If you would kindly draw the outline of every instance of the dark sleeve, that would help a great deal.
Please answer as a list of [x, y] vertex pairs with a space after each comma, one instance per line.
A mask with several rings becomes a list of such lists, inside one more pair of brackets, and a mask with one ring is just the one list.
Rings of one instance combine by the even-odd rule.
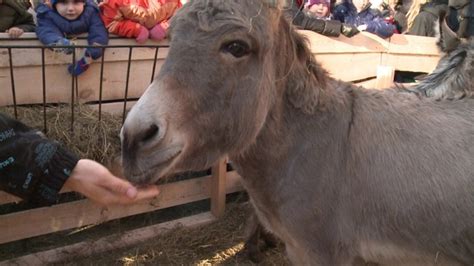
[[34, 32], [35, 30], [35, 26], [36, 26], [32, 15], [30, 13], [26, 12], [25, 13], [21, 19], [16, 26], [16, 27], [20, 28], [25, 32]]
[[[103, 21], [101, 19], [98, 11], [93, 13], [91, 17], [90, 26], [88, 33], [88, 45], [108, 45], [108, 32], [104, 25]], [[93, 59], [96, 59], [102, 56], [102, 48], [88, 48], [87, 50]]]
[[339, 36], [341, 31], [342, 24], [338, 21], [331, 21], [314, 18], [306, 15], [298, 6], [293, 5], [285, 10], [285, 14], [288, 19], [296, 26], [300, 28], [305, 30], [309, 30], [328, 36]]
[[67, 179], [78, 161], [78, 157], [61, 146], [57, 142], [46, 139], [39, 131], [32, 129], [17, 121], [4, 115], [0, 114], [0, 189], [17, 196], [36, 205], [50, 205], [56, 203], [58, 199], [58, 194]]

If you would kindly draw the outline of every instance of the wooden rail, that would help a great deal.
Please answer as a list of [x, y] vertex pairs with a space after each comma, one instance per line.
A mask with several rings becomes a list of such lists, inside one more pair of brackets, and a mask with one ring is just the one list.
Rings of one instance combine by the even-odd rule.
[[[101, 223], [112, 220], [129, 216], [153, 211], [206, 199], [211, 197], [211, 188], [213, 184], [225, 181], [226, 185], [223, 192], [222, 190], [223, 195], [243, 190], [240, 184], [240, 176], [235, 172], [229, 172], [226, 177], [222, 172], [215, 176], [210, 176], [171, 183], [160, 186], [160, 193], [158, 197], [151, 201], [129, 206], [100, 207], [86, 199], [40, 208], [6, 214], [0, 216], [0, 244], [41, 235], [84, 226], [88, 225]], [[221, 206], [222, 202], [215, 203]]]
[[[357, 81], [377, 78], [377, 70], [379, 66], [389, 66], [396, 70], [424, 72], [431, 72], [435, 67], [439, 59], [439, 54], [434, 38], [396, 34], [387, 41], [369, 33], [362, 33], [350, 38], [344, 37], [332, 38], [320, 35], [310, 31], [300, 31], [310, 42], [312, 51], [317, 59], [332, 76], [347, 81]], [[40, 49], [13, 49], [12, 53], [14, 69], [14, 79], [16, 87], [16, 100], [18, 104], [42, 103], [43, 99], [42, 85], [41, 54]], [[70, 102], [71, 96], [71, 81], [67, 72], [67, 66], [71, 61], [71, 57], [45, 50], [46, 94], [47, 102]], [[125, 89], [127, 64], [129, 53], [129, 48], [107, 48], [105, 54], [103, 84], [103, 100], [123, 100]], [[131, 83], [129, 81], [128, 98], [139, 98], [150, 83], [156, 48], [133, 48], [132, 63], [130, 71]], [[78, 97], [80, 102], [91, 102], [99, 100], [100, 69], [101, 61], [97, 60], [79, 79]], [[0, 106], [13, 104], [8, 50], [0, 47], [0, 102]], [[0, 45], [40, 45], [38, 40], [30, 38], [21, 39], [16, 41], [1, 39], [6, 34], [0, 34]], [[168, 52], [168, 48], [159, 48], [157, 56], [156, 73], [158, 72]], [[135, 40], [118, 38], [110, 40], [110, 45], [136, 45]], [[375, 87], [375, 82], [361, 84], [368, 87]], [[146, 44], [168, 45], [167, 42], [154, 43], [150, 42]], [[86, 45], [84, 40], [80, 39], [76, 43]], [[79, 48], [78, 55], [83, 52]], [[386, 72], [382, 78], [386, 80]]]

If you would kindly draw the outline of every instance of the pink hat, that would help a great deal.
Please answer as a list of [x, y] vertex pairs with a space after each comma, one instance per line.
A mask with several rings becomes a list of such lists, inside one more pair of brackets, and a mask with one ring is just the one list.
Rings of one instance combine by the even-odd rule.
[[318, 4], [323, 4], [328, 6], [329, 8], [330, 4], [330, 0], [308, 0], [307, 5], [306, 3], [307, 8], [309, 8], [313, 5]]

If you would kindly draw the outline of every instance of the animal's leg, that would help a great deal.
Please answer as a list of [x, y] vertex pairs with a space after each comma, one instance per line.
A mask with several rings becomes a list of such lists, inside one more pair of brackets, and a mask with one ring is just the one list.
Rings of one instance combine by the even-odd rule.
[[265, 242], [266, 246], [266, 248], [273, 248], [277, 247], [278, 243], [280, 242], [279, 240], [276, 236], [269, 232], [264, 228], [260, 224], [261, 229], [260, 230], [261, 239]]
[[250, 236], [245, 243], [245, 247], [247, 250], [249, 258], [252, 262], [259, 263], [262, 259], [262, 253], [259, 247], [260, 237], [262, 229], [263, 229], [261, 225], [257, 222], [253, 224], [251, 224], [251, 232]]

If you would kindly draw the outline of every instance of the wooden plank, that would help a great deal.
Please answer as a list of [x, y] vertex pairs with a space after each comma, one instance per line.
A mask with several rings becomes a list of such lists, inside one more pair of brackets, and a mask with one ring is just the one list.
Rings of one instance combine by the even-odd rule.
[[355, 85], [370, 89], [375, 88], [376, 84], [376, 78], [371, 78], [373, 79], [370, 79], [359, 82], [354, 83]]
[[[12, 58], [14, 67], [41, 67], [42, 63], [41, 54], [41, 48], [12, 48]], [[124, 62], [128, 61], [129, 53], [129, 48], [123, 48], [106, 48], [104, 60], [106, 62]], [[68, 55], [56, 53], [48, 49], [45, 52], [45, 66], [69, 64], [72, 63], [72, 55]], [[154, 60], [154, 57], [156, 48], [132, 46], [133, 48], [132, 57], [132, 61], [141, 60]], [[9, 68], [9, 58], [8, 49], [0, 47], [0, 68]], [[163, 59], [167, 56], [169, 48], [160, 47], [158, 52], [157, 59]], [[77, 48], [76, 53], [76, 58], [80, 58], [84, 53], [84, 48]], [[12, 45], [7, 42], [0, 42], [0, 46], [7, 46]], [[99, 63], [101, 59], [93, 61]]]
[[439, 55], [428, 55], [424, 56], [420, 55], [400, 54], [382, 54], [382, 60], [380, 64], [394, 67], [396, 70], [416, 72], [420, 72], [431, 73], [436, 67], [440, 58]]
[[379, 38], [374, 35], [367, 33], [358, 34], [352, 37], [353, 38], [348, 38], [342, 35], [338, 37], [329, 37], [310, 31], [306, 31], [302, 30], [298, 32], [303, 35], [309, 42], [312, 53], [317, 54], [332, 54], [363, 53], [383, 53], [386, 49], [383, 45], [383, 41], [373, 38]]
[[418, 36], [412, 35], [398, 34], [394, 34], [390, 39], [388, 49], [385, 53], [394, 54], [409, 54], [417, 56], [423, 56], [428, 55], [435, 56], [439, 56], [440, 52], [436, 44], [438, 38], [432, 37]]
[[115, 234], [95, 240], [90, 240], [51, 250], [40, 252], [1, 262], [0, 264], [13, 265], [31, 265], [59, 263], [73, 256], [88, 256], [113, 250], [131, 246], [151, 240], [179, 226], [182, 226], [190, 228], [200, 226], [215, 221], [215, 217], [209, 212], [203, 213], [159, 224]]
[[381, 89], [388, 88], [392, 86], [393, 86], [395, 74], [395, 70], [394, 67], [390, 66], [385, 66], [379, 65], [377, 68], [377, 74], [375, 86], [376, 89]]
[[[0, 191], [0, 206], [4, 204], [13, 203], [17, 203], [22, 201], [22, 199], [13, 195], [7, 193], [2, 191]], [[71, 190], [69, 189], [63, 189], [59, 192], [62, 193], [71, 192]]]
[[[2, 215], [0, 217], [0, 244], [27, 238], [74, 228], [92, 224], [100, 223], [111, 220], [174, 206], [188, 203], [205, 199], [210, 197], [211, 176], [204, 177], [167, 184], [160, 186], [160, 195], [155, 199], [150, 201], [128, 206], [99, 207], [88, 200], [82, 200], [19, 212]], [[226, 189], [227, 193], [233, 193], [242, 189], [239, 181], [240, 177], [236, 174], [229, 174]]]
[[211, 212], [214, 216], [219, 217], [223, 215], [225, 211], [226, 191], [226, 171], [227, 159], [222, 159], [217, 162], [215, 166], [212, 167], [211, 192]]
[[[102, 106], [102, 111], [108, 113], [118, 115], [116, 114], [120, 115], [123, 113], [123, 109], [124, 103], [122, 102], [117, 102], [115, 103], [103, 103]], [[133, 100], [131, 101], [127, 101], [126, 109], [127, 111], [131, 109], [137, 102], [138, 101]], [[88, 106], [94, 110], [98, 111], [99, 109], [99, 104], [88, 104]]]
[[[34, 67], [21, 67], [14, 70], [15, 86], [17, 104], [28, 104], [43, 103], [43, 98], [42, 94], [43, 89], [41, 84], [42, 80], [42, 73], [40, 68]], [[71, 99], [71, 79], [67, 71], [66, 65], [55, 65], [46, 67], [46, 96], [48, 103], [69, 103]], [[106, 64], [104, 68], [103, 85], [103, 100], [117, 100], [124, 99], [126, 82], [127, 64], [118, 62], [111, 62]], [[139, 98], [150, 84], [152, 73], [153, 60], [142, 60], [140, 61], [133, 61], [130, 70], [130, 79], [128, 91], [128, 98]], [[100, 63], [94, 63], [79, 79], [79, 87], [78, 100], [81, 102], [99, 101], [100, 69]], [[12, 105], [13, 101], [11, 85], [10, 72], [8, 68], [0, 68], [0, 102], [0, 106]], [[157, 63], [155, 74], [159, 71], [164, 61], [160, 59]]]
[[381, 55], [376, 53], [354, 53], [352, 54], [316, 54], [316, 60], [322, 64], [323, 68], [327, 70], [332, 77], [346, 81], [350, 81], [361, 80], [372, 77], [376, 77], [376, 67], [380, 64], [381, 60]]
[[[41, 48], [13, 48], [12, 53], [14, 66], [18, 67], [25, 66], [41, 66]], [[9, 63], [8, 50], [4, 47], [13, 46], [43, 46], [39, 40], [28, 37], [13, 40], [11, 39], [1, 37], [5, 34], [0, 33], [0, 68], [5, 67], [9, 67]], [[129, 46], [133, 47], [133, 53], [132, 60], [139, 60], [154, 59], [156, 48], [142, 47], [136, 43], [134, 39], [124, 38], [112, 38], [109, 42], [109, 46]], [[106, 62], [121, 61], [127, 61], [128, 59], [129, 47], [125, 48], [109, 48], [105, 49], [105, 58]], [[72, 60], [72, 56], [54, 52], [46, 48], [45, 53], [45, 64], [50, 65], [70, 63]], [[157, 58], [162, 59], [167, 57], [169, 44], [167, 40], [157, 42], [149, 40], [143, 45], [161, 46]], [[73, 41], [78, 45], [87, 45], [87, 41], [83, 37]], [[78, 48], [75, 54], [79, 57], [84, 53], [84, 49]]]

